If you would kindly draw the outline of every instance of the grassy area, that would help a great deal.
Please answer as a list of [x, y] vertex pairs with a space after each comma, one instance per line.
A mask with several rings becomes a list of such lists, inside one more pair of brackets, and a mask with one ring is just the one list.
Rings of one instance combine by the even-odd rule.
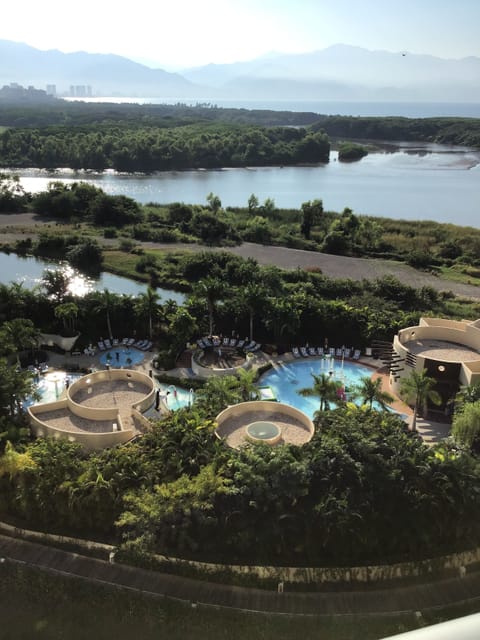
[[441, 266], [438, 270], [440, 277], [451, 281], [465, 284], [480, 285], [480, 268], [468, 265], [459, 264], [451, 267]]

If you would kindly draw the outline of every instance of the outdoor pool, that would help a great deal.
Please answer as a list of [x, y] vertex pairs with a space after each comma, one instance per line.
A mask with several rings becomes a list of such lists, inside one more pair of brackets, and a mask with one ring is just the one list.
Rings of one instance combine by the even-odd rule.
[[51, 372], [39, 375], [39, 381], [35, 386], [40, 395], [40, 400], [35, 401], [31, 398], [27, 399], [24, 404], [26, 407], [36, 404], [49, 402], [53, 402], [59, 399], [66, 387], [66, 383], [67, 377], [70, 385], [84, 374], [73, 373], [56, 370]]
[[108, 365], [113, 368], [127, 368], [138, 364], [143, 361], [145, 353], [137, 349], [132, 349], [124, 347], [116, 347], [107, 351], [100, 356], [100, 361], [104, 366]]
[[258, 382], [259, 386], [269, 386], [272, 390], [275, 397], [278, 401], [298, 408], [311, 418], [319, 408], [320, 399], [316, 397], [303, 397], [297, 393], [299, 389], [312, 387], [313, 383], [312, 373], [319, 375], [333, 371], [332, 375], [335, 380], [342, 380], [348, 396], [348, 390], [359, 383], [363, 377], [371, 377], [373, 370], [369, 367], [355, 363], [329, 359], [313, 358], [312, 359], [280, 364], [263, 375]]

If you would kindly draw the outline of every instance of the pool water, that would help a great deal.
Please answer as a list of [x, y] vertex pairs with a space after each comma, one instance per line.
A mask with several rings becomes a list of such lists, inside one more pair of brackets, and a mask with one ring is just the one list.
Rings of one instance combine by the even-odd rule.
[[70, 384], [79, 379], [83, 375], [81, 374], [55, 370], [55, 371], [40, 375], [36, 388], [40, 395], [40, 399], [35, 401], [31, 398], [27, 398], [24, 404], [26, 407], [36, 404], [54, 402], [60, 398], [66, 387], [66, 378], [68, 377]]
[[100, 356], [100, 361], [104, 366], [108, 365], [113, 368], [127, 368], [131, 366], [136, 365], [143, 361], [145, 354], [141, 351], [137, 349], [131, 349], [127, 347], [116, 347], [107, 351]]
[[360, 383], [363, 377], [371, 377], [373, 372], [371, 368], [357, 363], [347, 362], [342, 363], [338, 360], [312, 358], [312, 359], [286, 363], [282, 363], [262, 376], [259, 381], [260, 386], [269, 386], [278, 401], [298, 408], [311, 418], [319, 408], [320, 401], [319, 397], [304, 397], [298, 394], [299, 389], [313, 387], [312, 373], [319, 375], [333, 371], [332, 377], [336, 380], [342, 380], [348, 396], [348, 389]]

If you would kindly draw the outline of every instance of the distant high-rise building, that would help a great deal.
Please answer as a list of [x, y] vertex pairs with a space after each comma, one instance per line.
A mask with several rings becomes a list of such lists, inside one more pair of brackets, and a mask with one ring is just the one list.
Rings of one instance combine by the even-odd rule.
[[47, 84], [46, 87], [46, 94], [54, 97], [56, 96], [56, 85], [54, 84]]

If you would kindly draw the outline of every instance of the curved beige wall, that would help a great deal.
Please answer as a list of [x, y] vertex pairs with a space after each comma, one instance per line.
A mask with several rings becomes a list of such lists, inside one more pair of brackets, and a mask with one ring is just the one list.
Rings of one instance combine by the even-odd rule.
[[[138, 382], [150, 387], [150, 390], [142, 400], [132, 405], [131, 412], [136, 417], [153, 403], [155, 394], [155, 388], [153, 380], [145, 374], [137, 371], [123, 369], [119, 370], [101, 371], [86, 375], [73, 383], [67, 391], [65, 398], [54, 402], [35, 405], [28, 408], [32, 432], [37, 437], [63, 438], [73, 442], [78, 442], [87, 450], [92, 450], [115, 446], [127, 442], [135, 436], [135, 430], [124, 428], [119, 409], [115, 408], [88, 407], [75, 402], [72, 397], [82, 389], [89, 387], [94, 387], [95, 383], [111, 380], [129, 380]], [[61, 409], [71, 411], [74, 415], [94, 421], [110, 421], [116, 424], [118, 430], [99, 433], [72, 431], [58, 428], [41, 419], [42, 414]]]
[[[465, 362], [458, 360], [449, 361], [461, 364], [459, 379], [460, 384], [469, 385], [480, 381], [480, 321], [469, 322], [450, 320], [439, 318], [421, 318], [418, 326], [408, 327], [398, 332], [394, 339], [393, 345], [394, 351], [404, 360], [409, 353], [407, 345], [412, 340], [440, 340], [458, 344], [479, 352], [479, 359]], [[425, 366], [425, 360], [438, 360], [434, 358], [413, 354], [416, 362], [415, 369], [405, 364], [403, 366], [404, 370], [398, 373], [398, 379], [395, 381], [394, 374], [390, 374], [390, 384], [394, 393], [399, 393], [402, 378], [408, 377], [413, 370], [422, 371]], [[442, 358], [437, 362], [449, 362]]]
[[251, 368], [255, 358], [247, 358], [243, 364], [236, 367], [228, 368], [219, 368], [205, 367], [198, 363], [195, 358], [195, 352], [191, 358], [191, 367], [193, 372], [200, 377], [205, 378], [216, 376], [235, 375], [238, 370], [243, 369], [247, 370]]
[[[255, 411], [262, 413], [272, 414], [272, 412], [279, 413], [289, 416], [300, 422], [310, 434], [310, 440], [314, 433], [314, 425], [311, 419], [303, 412], [296, 408], [286, 404], [277, 402], [257, 400], [257, 401], [242, 402], [242, 403], [228, 407], [221, 412], [216, 418], [217, 426], [215, 433], [218, 438], [222, 440], [222, 436], [218, 432], [221, 428], [222, 424], [227, 420], [234, 417], [240, 417], [248, 413]], [[259, 416], [258, 420], [263, 419]]]

